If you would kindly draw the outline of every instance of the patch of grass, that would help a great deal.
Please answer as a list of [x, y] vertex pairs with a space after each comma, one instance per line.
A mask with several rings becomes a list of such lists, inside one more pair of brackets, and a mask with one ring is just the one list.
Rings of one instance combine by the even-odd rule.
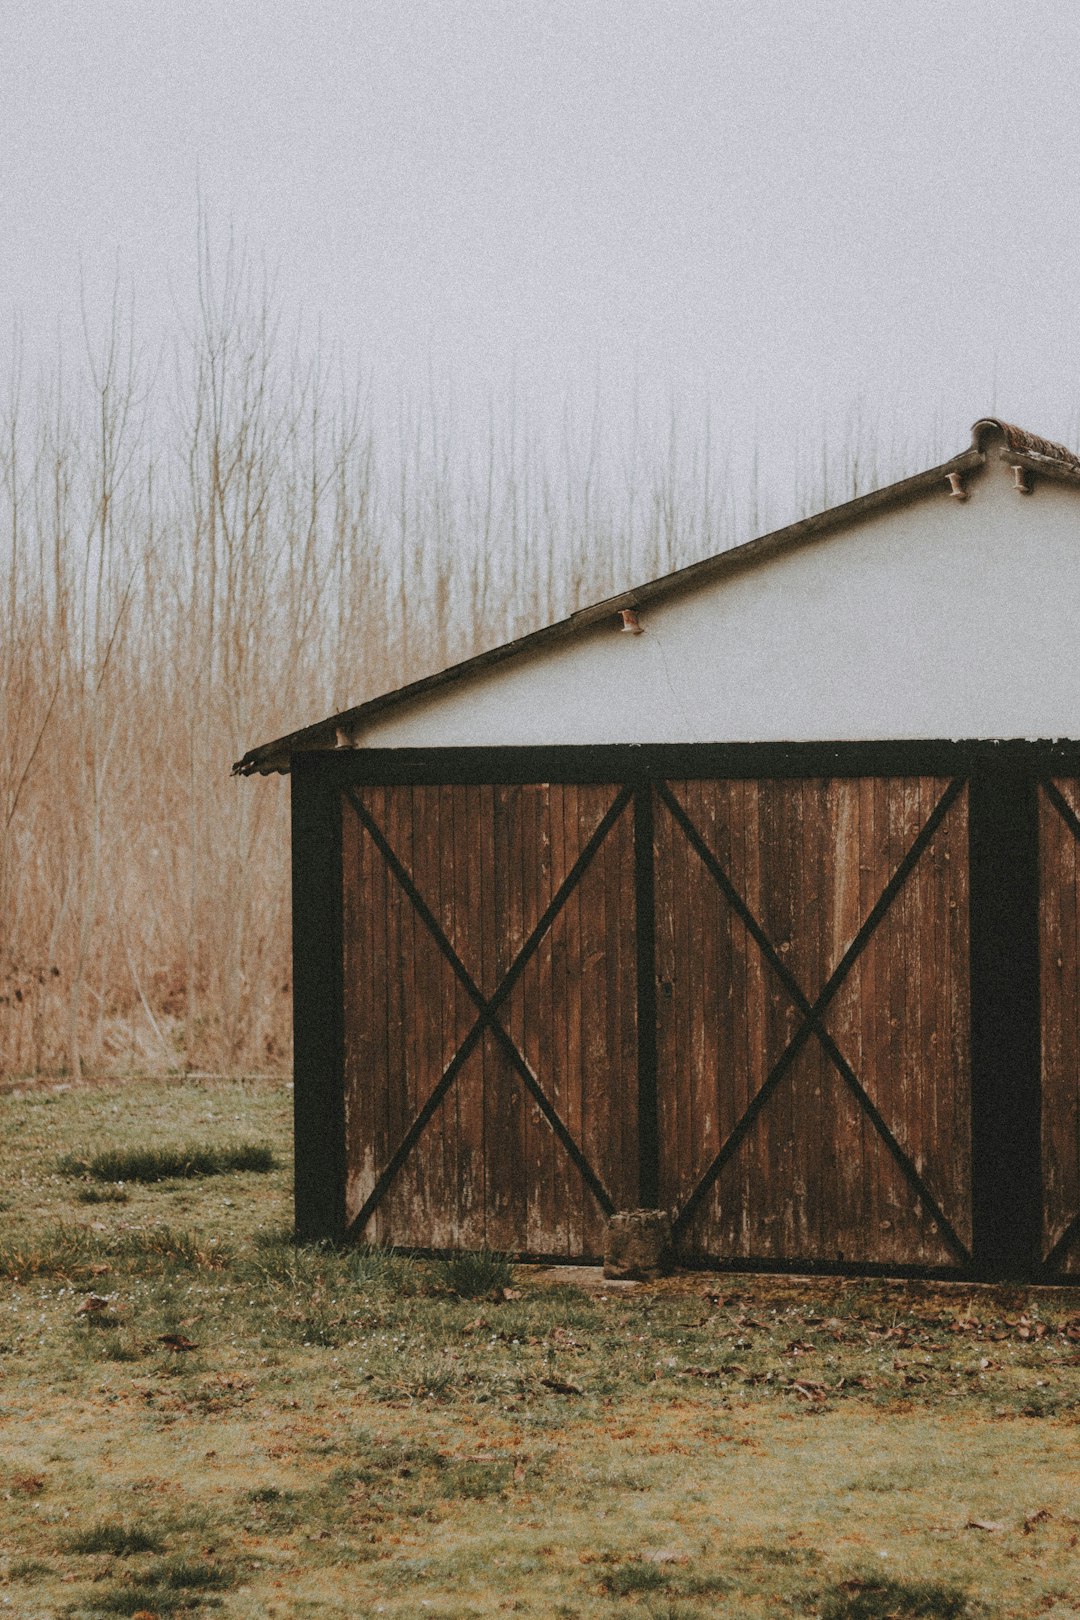
[[1022, 1403], [1018, 1403], [1019, 1414], [1027, 1418], [1050, 1418], [1074, 1411], [1077, 1404], [1076, 1399], [1062, 1391], [1049, 1388], [1035, 1388], [1026, 1391]]
[[364, 1245], [347, 1251], [345, 1262], [345, 1270], [349, 1280], [355, 1286], [365, 1288], [374, 1287], [392, 1293], [400, 1298], [413, 1298], [422, 1291], [423, 1283], [421, 1268], [411, 1256], [376, 1246]]
[[264, 1289], [268, 1287], [302, 1297], [303, 1309], [286, 1311], [280, 1325], [286, 1337], [294, 1342], [334, 1346], [350, 1337], [355, 1310], [374, 1296], [391, 1300], [410, 1300], [424, 1292], [427, 1279], [423, 1267], [410, 1256], [374, 1246], [342, 1247], [324, 1243], [299, 1243], [289, 1228], [274, 1228], [255, 1233], [252, 1254], [243, 1257], [236, 1268], [243, 1278]]
[[213, 1237], [208, 1238], [191, 1230], [161, 1223], [153, 1227], [120, 1233], [105, 1243], [105, 1252], [135, 1269], [155, 1271], [166, 1265], [193, 1270], [224, 1270], [230, 1265], [232, 1258], [230, 1248]]
[[453, 1364], [442, 1357], [421, 1356], [410, 1360], [385, 1382], [372, 1388], [376, 1400], [391, 1400], [403, 1397], [415, 1400], [441, 1400], [452, 1395], [458, 1382], [458, 1373]]
[[658, 1602], [652, 1600], [643, 1611], [648, 1620], [713, 1620], [716, 1613], [715, 1609], [706, 1610], [698, 1604], [676, 1599]]
[[819, 1611], [822, 1620], [961, 1620], [969, 1611], [967, 1596], [959, 1586], [934, 1582], [907, 1582], [872, 1576], [856, 1577], [839, 1583], [823, 1593]]
[[156, 1617], [189, 1605], [185, 1593], [163, 1592], [156, 1588], [140, 1585], [120, 1585], [100, 1592], [95, 1592], [89, 1612], [93, 1614], [109, 1614], [129, 1617], [145, 1613]]
[[156, 1615], [190, 1607], [206, 1594], [226, 1590], [234, 1584], [235, 1576], [229, 1568], [201, 1559], [194, 1559], [178, 1555], [159, 1562], [142, 1571], [130, 1580], [116, 1583], [111, 1589], [95, 1594], [92, 1599], [93, 1612], [131, 1616], [144, 1612]]
[[735, 1584], [731, 1577], [716, 1573], [690, 1573], [680, 1578], [680, 1587], [686, 1594], [696, 1596], [719, 1595], [732, 1591]]
[[232, 1571], [220, 1565], [201, 1559], [193, 1559], [178, 1555], [163, 1561], [149, 1569], [143, 1578], [148, 1585], [178, 1591], [216, 1591], [226, 1589], [235, 1583]]
[[293, 1528], [302, 1521], [306, 1493], [269, 1486], [256, 1488], [248, 1492], [248, 1500], [256, 1514], [270, 1527], [280, 1531]]
[[17, 1242], [0, 1245], [0, 1277], [23, 1284], [36, 1278], [81, 1279], [111, 1261], [119, 1261], [136, 1270], [159, 1270], [164, 1264], [186, 1269], [223, 1269], [231, 1260], [229, 1249], [214, 1238], [204, 1238], [191, 1231], [162, 1223], [154, 1227], [123, 1231], [106, 1237], [84, 1227], [61, 1224], [45, 1231], [37, 1241], [29, 1237]]
[[10, 1564], [7, 1572], [9, 1580], [33, 1583], [53, 1573], [51, 1567], [39, 1559], [28, 1557], [14, 1559]]
[[95, 1347], [97, 1358], [104, 1362], [127, 1363], [138, 1361], [141, 1357], [140, 1351], [122, 1331], [111, 1331], [96, 1341]]
[[81, 1554], [107, 1553], [118, 1558], [146, 1552], [161, 1552], [164, 1542], [159, 1534], [140, 1525], [118, 1521], [102, 1521], [70, 1536], [66, 1544], [71, 1551]]
[[20, 1241], [0, 1245], [0, 1277], [23, 1284], [35, 1278], [70, 1278], [86, 1268], [98, 1254], [100, 1247], [93, 1234], [83, 1228], [62, 1223], [44, 1231], [36, 1241], [29, 1236]]
[[608, 1595], [620, 1597], [662, 1590], [668, 1586], [670, 1577], [665, 1567], [654, 1563], [634, 1560], [620, 1564], [606, 1571], [601, 1579], [600, 1585]]
[[124, 1204], [129, 1203], [129, 1194], [122, 1186], [112, 1185], [99, 1186], [89, 1185], [78, 1188], [75, 1195], [77, 1202], [87, 1205]]
[[461, 1498], [479, 1500], [505, 1492], [512, 1482], [512, 1464], [508, 1461], [462, 1461], [450, 1464], [443, 1471], [439, 1483], [440, 1493], [445, 1498]]
[[817, 1561], [818, 1554], [813, 1549], [765, 1544], [753, 1546], [745, 1550], [744, 1557], [754, 1563], [783, 1566], [799, 1566]]
[[511, 1285], [513, 1274], [512, 1262], [508, 1256], [500, 1252], [483, 1249], [478, 1251], [463, 1251], [430, 1261], [432, 1275], [440, 1286], [464, 1299], [476, 1299], [495, 1294]]
[[154, 1183], [167, 1180], [201, 1178], [235, 1172], [267, 1173], [278, 1168], [278, 1161], [271, 1147], [258, 1144], [239, 1144], [223, 1147], [189, 1144], [177, 1147], [139, 1147], [106, 1149], [88, 1158], [70, 1154], [61, 1157], [57, 1166], [63, 1174], [88, 1177], [95, 1181], [109, 1183]]
[[[128, 1207], [83, 1205], [80, 1195], [116, 1185], [55, 1175], [64, 1149], [182, 1141], [268, 1141], [286, 1166], [292, 1101], [285, 1088], [142, 1084], [0, 1100], [0, 1184], [17, 1192], [0, 1225], [0, 1368], [5, 1396], [0, 1575], [18, 1614], [162, 1616], [338, 1612], [494, 1620], [504, 1613], [581, 1620], [771, 1620], [777, 1615], [908, 1620], [1026, 1620], [1080, 1589], [1073, 1472], [1080, 1379], [1080, 1294], [1072, 1290], [682, 1273], [630, 1292], [520, 1266], [461, 1257], [451, 1270], [388, 1249], [296, 1242], [286, 1173], [135, 1188]], [[128, 1554], [122, 1531], [133, 1524], [164, 1544]], [[967, 1515], [1005, 1525], [997, 1534], [964, 1529]], [[82, 1535], [97, 1554], [74, 1555], [67, 1538]], [[674, 1561], [654, 1564], [648, 1550], [672, 1549]]]

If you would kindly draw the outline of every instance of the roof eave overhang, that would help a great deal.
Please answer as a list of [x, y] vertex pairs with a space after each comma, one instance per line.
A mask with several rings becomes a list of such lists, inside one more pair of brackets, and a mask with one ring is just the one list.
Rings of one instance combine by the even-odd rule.
[[[887, 508], [931, 494], [948, 494], [950, 474], [965, 474], [985, 464], [987, 455], [974, 445], [944, 463], [691, 564], [662, 577], [582, 608], [564, 619], [489, 650], [248, 751], [231, 767], [234, 775], [289, 773], [294, 754], [351, 746], [340, 741], [384, 711], [416, 701], [446, 686], [513, 658], [535, 652], [616, 615], [624, 608], [641, 608], [706, 582], [740, 572], [783, 552], [803, 546]], [[1002, 448], [1002, 459], [1080, 485], [1080, 475], [1039, 457]]]

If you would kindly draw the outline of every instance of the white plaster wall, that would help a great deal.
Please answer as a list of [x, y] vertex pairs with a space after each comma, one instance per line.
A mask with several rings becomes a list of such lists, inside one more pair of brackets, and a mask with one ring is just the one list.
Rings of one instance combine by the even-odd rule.
[[722, 580], [642, 610], [643, 635], [621, 634], [614, 619], [528, 657], [519, 657], [371, 720], [356, 739], [361, 746], [424, 746], [622, 742], [818, 740], [1080, 736], [1080, 490], [1042, 478], [1028, 497], [1017, 493], [995, 450], [987, 467], [969, 479], [969, 501], [931, 495]]

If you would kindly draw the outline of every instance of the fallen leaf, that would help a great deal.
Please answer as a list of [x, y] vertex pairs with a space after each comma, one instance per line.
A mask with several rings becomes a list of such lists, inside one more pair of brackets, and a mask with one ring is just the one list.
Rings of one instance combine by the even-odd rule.
[[197, 1344], [189, 1340], [182, 1334], [167, 1334], [160, 1336], [157, 1341], [168, 1348], [180, 1352], [188, 1352], [198, 1348]]
[[89, 1294], [77, 1310], [76, 1314], [88, 1314], [100, 1312], [106, 1310], [109, 1305], [109, 1299], [95, 1294]]

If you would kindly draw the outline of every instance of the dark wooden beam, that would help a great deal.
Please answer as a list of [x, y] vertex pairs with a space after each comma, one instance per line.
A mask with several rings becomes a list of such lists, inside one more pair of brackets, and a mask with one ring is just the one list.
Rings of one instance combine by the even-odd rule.
[[973, 1243], [976, 1271], [989, 1278], [1032, 1276], [1038, 1268], [1042, 1197], [1040, 1134], [1040, 1041], [1037, 783], [1021, 756], [986, 761], [971, 776], [969, 809], [971, 970]]
[[292, 776], [292, 874], [295, 1174], [295, 1218], [298, 1238], [340, 1240], [346, 1229], [344, 1083], [342, 1021], [343, 993], [342, 950], [341, 797], [318, 755], [295, 761]]
[[328, 775], [339, 784], [439, 784], [540, 782], [609, 782], [676, 779], [851, 778], [870, 776], [966, 776], [976, 771], [1010, 769], [1064, 775], [1080, 773], [1080, 741], [972, 740], [874, 740], [857, 742], [808, 742], [573, 745], [428, 748], [357, 748], [294, 756], [293, 769], [303, 760], [319, 759]]

